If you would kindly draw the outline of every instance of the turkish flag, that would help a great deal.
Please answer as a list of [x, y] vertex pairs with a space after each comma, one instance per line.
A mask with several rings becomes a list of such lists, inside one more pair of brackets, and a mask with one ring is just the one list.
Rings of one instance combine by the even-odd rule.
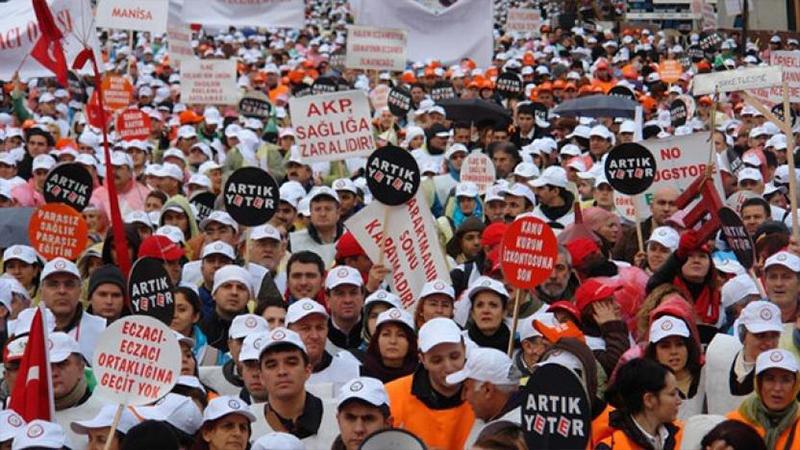
[[30, 331], [14, 387], [11, 393], [10, 408], [18, 413], [27, 422], [37, 419], [51, 421], [54, 415], [54, 403], [52, 389], [52, 382], [47, 345], [47, 331], [44, 325], [43, 310], [40, 306], [34, 316], [31, 326]]
[[59, 84], [64, 87], [68, 87], [68, 71], [65, 54], [60, 40], [50, 40], [46, 34], [40, 36], [31, 52], [31, 56], [41, 64], [55, 74]]

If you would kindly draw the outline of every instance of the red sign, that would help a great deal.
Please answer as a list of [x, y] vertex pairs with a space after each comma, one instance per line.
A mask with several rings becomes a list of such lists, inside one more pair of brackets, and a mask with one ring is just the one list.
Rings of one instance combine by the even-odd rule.
[[683, 68], [679, 61], [675, 60], [663, 60], [659, 65], [659, 69], [658, 71], [663, 82], [670, 84], [677, 82], [680, 78], [683, 73]]
[[130, 81], [122, 76], [118, 75], [107, 74], [102, 81], [102, 86], [105, 105], [115, 111], [117, 111], [128, 107], [132, 101], [134, 89]]
[[38, 207], [34, 212], [30, 220], [29, 237], [31, 245], [40, 254], [49, 260], [58, 257], [62, 257], [75, 261], [86, 247], [88, 236], [88, 226], [81, 214], [71, 207], [62, 203], [50, 203]]
[[120, 113], [116, 121], [116, 130], [118, 135], [125, 141], [138, 140], [145, 140], [150, 136], [151, 120], [149, 116], [140, 110], [135, 108], [130, 108]]
[[526, 216], [517, 219], [509, 226], [502, 243], [500, 261], [505, 280], [515, 287], [523, 289], [532, 289], [548, 278], [553, 270], [557, 256], [557, 239], [550, 226], [538, 218], [531, 216]]

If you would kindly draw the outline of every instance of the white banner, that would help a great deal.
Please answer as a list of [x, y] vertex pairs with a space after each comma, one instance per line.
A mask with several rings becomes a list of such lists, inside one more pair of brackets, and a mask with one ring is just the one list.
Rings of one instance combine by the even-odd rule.
[[168, 55], [173, 66], [179, 68], [182, 61], [187, 59], [191, 59], [195, 57], [191, 43], [192, 39], [192, 32], [189, 24], [183, 21], [181, 14], [183, 6], [183, 0], [170, 0], [169, 5], [169, 16], [167, 26]]
[[370, 109], [367, 94], [359, 90], [352, 90], [314, 96], [292, 97], [289, 101], [293, 127], [296, 134], [298, 148], [304, 161], [309, 162], [329, 161], [368, 156], [376, 148], [370, 121]]
[[230, 26], [239, 27], [276, 27], [300, 29], [304, 27], [305, 17], [305, 6], [303, 0], [254, 0], [242, 1], [220, 0], [203, 0], [186, 2], [182, 11], [183, 20], [188, 23], [197, 23], [205, 26], [226, 27]]
[[166, 33], [169, 4], [169, 0], [139, 0], [134, 3], [129, 0], [100, 0], [97, 5], [96, 16], [96, 27], [142, 31], [160, 34]]
[[541, 17], [541, 13], [538, 9], [528, 8], [510, 8], [508, 11], [505, 29], [509, 32], [535, 33], [539, 33], [543, 22]]
[[383, 29], [350, 25], [347, 29], [346, 54], [345, 64], [347, 68], [388, 71], [404, 71], [406, 63], [407, 34], [404, 30], [394, 29]]
[[472, 58], [478, 67], [487, 67], [491, 65], [493, 50], [493, 0], [460, 0], [452, 5], [437, 12], [414, 0], [350, 0], [351, 10], [355, 16], [356, 24], [381, 28], [391, 28], [408, 30], [408, 59], [412, 61], [423, 61], [433, 58], [441, 60], [444, 65], [459, 64], [462, 58]]
[[[770, 54], [770, 66], [783, 68], [783, 76], [782, 80], [787, 83], [790, 102], [800, 102], [800, 51], [772, 51]], [[776, 86], [749, 90], [749, 93], [767, 105], [774, 105], [783, 101], [783, 92], [781, 84]]]
[[[708, 163], [709, 139], [709, 132], [705, 132], [663, 139], [652, 139], [639, 142], [649, 150], [655, 156], [657, 169], [653, 185], [643, 194], [647, 205], [652, 203], [653, 194], [663, 188], [674, 188], [681, 192], [687, 189], [697, 178], [705, 172]], [[713, 181], [720, 195], [724, 198], [722, 183], [718, 168], [714, 168]], [[647, 215], [643, 211], [642, 216]]]
[[[0, 3], [0, 60], [0, 80], [11, 80], [20, 63], [25, 60], [20, 70], [20, 76], [23, 81], [37, 77], [54, 77], [53, 73], [41, 65], [33, 57], [27, 57], [39, 37], [39, 31], [31, 0], [10, 0], [5, 3]], [[81, 42], [87, 42], [94, 52], [98, 62], [103, 65], [99, 49], [99, 43], [94, 25], [91, 6], [88, 0], [49, 0], [49, 4], [57, 26], [66, 36], [62, 42], [65, 51], [67, 66], [71, 67], [75, 58], [84, 47]], [[87, 64], [82, 73], [91, 73], [91, 64]]]
[[193, 58], [183, 60], [181, 67], [181, 102], [187, 104], [232, 105], [238, 104], [240, 93], [237, 85], [236, 74], [236, 61], [232, 59], [224, 60], [202, 60]]
[[376, 201], [372, 202], [345, 222], [346, 227], [354, 236], [372, 261], [380, 260], [385, 218], [388, 225], [386, 232], [387, 238], [383, 260], [390, 270], [389, 280], [393, 292], [400, 297], [403, 307], [412, 311], [421, 290], [425, 283], [437, 278], [450, 282], [448, 267], [439, 243], [432, 215], [421, 189], [407, 204], [394, 207], [388, 207]]
[[740, 68], [733, 70], [695, 75], [693, 83], [693, 95], [703, 95], [715, 93], [715, 87], [720, 93], [746, 90], [769, 87], [781, 84], [782, 78], [782, 67], [764, 67]]

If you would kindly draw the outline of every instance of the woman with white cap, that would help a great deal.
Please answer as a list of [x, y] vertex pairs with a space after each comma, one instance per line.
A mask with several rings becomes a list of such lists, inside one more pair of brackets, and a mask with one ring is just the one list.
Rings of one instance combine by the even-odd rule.
[[195, 447], [198, 450], [246, 450], [251, 434], [251, 423], [255, 421], [255, 417], [249, 410], [247, 405], [238, 398], [231, 396], [221, 396], [211, 401], [203, 413], [203, 421]]
[[800, 448], [800, 408], [796, 399], [800, 388], [800, 367], [794, 355], [784, 349], [773, 349], [760, 354], [756, 360], [754, 394], [745, 399], [737, 409], [727, 415], [728, 419], [738, 420], [747, 424], [754, 428], [764, 440], [769, 450], [786, 450]]
[[25, 245], [12, 245], [3, 251], [3, 272], [17, 279], [28, 291], [31, 298], [38, 302], [38, 294], [39, 278], [43, 264], [36, 252], [32, 247]]
[[[135, 415], [128, 409], [123, 409], [118, 423], [112, 437], [111, 429], [118, 406], [114, 404], [104, 406], [93, 419], [80, 421], [75, 421], [71, 422], [70, 427], [75, 434], [88, 436], [88, 445], [85, 450], [116, 450], [120, 449], [128, 430], [134, 426], [139, 422]], [[106, 447], [107, 442], [110, 437], [113, 441]]]
[[482, 275], [471, 284], [467, 295], [471, 304], [470, 311], [470, 319], [467, 331], [469, 338], [479, 346], [498, 349], [505, 352], [508, 348], [511, 332], [504, 322], [506, 307], [509, 298], [509, 294], [501, 282]]
[[651, 324], [649, 332], [649, 342], [645, 349], [644, 356], [668, 367], [676, 377], [680, 396], [684, 400], [680, 406], [678, 418], [685, 420], [694, 415], [703, 413], [705, 399], [703, 361], [699, 342], [694, 341], [688, 325], [680, 318], [668, 315], [663, 315], [654, 320]]
[[376, 378], [386, 383], [410, 374], [416, 370], [418, 363], [418, 356], [414, 350], [417, 345], [417, 339], [412, 317], [409, 313], [399, 308], [393, 307], [379, 314], [375, 331], [367, 348], [363, 363], [363, 375]]

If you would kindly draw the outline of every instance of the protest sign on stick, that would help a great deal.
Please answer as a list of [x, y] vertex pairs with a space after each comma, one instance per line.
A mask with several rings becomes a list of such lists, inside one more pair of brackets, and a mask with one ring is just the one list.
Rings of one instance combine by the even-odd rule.
[[43, 195], [47, 203], [64, 203], [80, 212], [88, 205], [93, 191], [93, 180], [91, 175], [85, 167], [77, 163], [60, 163], [51, 169], [45, 180], [43, 191]]
[[386, 71], [401, 71], [405, 70], [406, 60], [407, 31], [399, 29], [380, 28], [352, 25], [347, 25], [346, 55], [345, 64], [346, 68]]
[[156, 318], [166, 325], [170, 324], [174, 316], [175, 304], [172, 291], [173, 285], [168, 273], [164, 267], [163, 261], [154, 258], [144, 257], [136, 261], [133, 266], [128, 281], [128, 290], [132, 312], [136, 314], [144, 315]]
[[555, 265], [558, 249], [558, 245], [555, 235], [550, 226], [538, 218], [531, 216], [526, 216], [517, 219], [510, 225], [502, 240], [500, 252], [500, 264], [506, 281], [516, 288], [511, 334], [508, 346], [508, 354], [511, 355], [518, 319], [520, 297], [522, 292], [533, 289], [548, 278], [552, 272]]
[[48, 260], [58, 257], [62, 257], [74, 261], [78, 258], [86, 247], [88, 236], [88, 226], [82, 215], [69, 206], [63, 203], [49, 203], [37, 207], [31, 217], [29, 230], [29, 238], [31, 245], [37, 252]]
[[[657, 170], [655, 158], [647, 148], [637, 143], [624, 143], [613, 148], [607, 156], [604, 168], [605, 176], [614, 189], [628, 195], [637, 196], [647, 190], [654, 182]], [[643, 253], [644, 247], [640, 216], [638, 209], [638, 203], [634, 198], [633, 205], [635, 209], [635, 222], [639, 251]]]
[[237, 223], [247, 226], [257, 226], [265, 223], [271, 219], [277, 209], [279, 197], [279, 190], [274, 178], [265, 171], [256, 167], [243, 167], [231, 174], [225, 184], [223, 190], [223, 197], [225, 209]]
[[239, 92], [237, 84], [236, 67], [236, 61], [232, 59], [216, 60], [187, 59], [181, 62], [181, 101], [187, 104], [226, 105], [236, 105], [239, 100]]

